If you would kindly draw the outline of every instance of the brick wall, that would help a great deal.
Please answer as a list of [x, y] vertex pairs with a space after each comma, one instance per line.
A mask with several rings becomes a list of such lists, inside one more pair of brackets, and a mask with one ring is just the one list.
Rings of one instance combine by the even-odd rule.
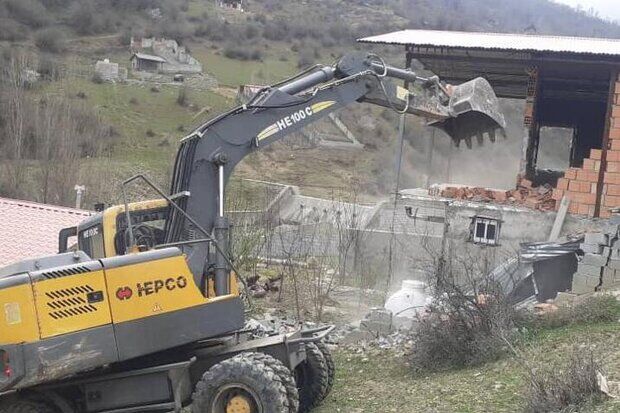
[[[568, 168], [563, 178], [559, 179], [557, 186], [553, 193], [553, 197], [556, 201], [556, 210], [559, 209], [561, 199], [566, 195], [571, 201], [569, 212], [573, 214], [586, 215], [594, 218], [598, 200], [596, 195], [601, 194], [599, 216], [605, 218], [610, 216], [609, 208], [620, 207], [620, 76], [615, 85], [614, 99], [611, 110], [608, 139], [603, 139], [606, 150], [592, 149], [589, 158], [584, 159], [582, 168]], [[601, 182], [603, 187], [598, 192]]]
[[582, 168], [570, 168], [565, 171], [564, 177], [559, 179], [556, 187], [553, 192], [553, 197], [556, 201], [556, 210], [559, 209], [561, 199], [566, 195], [571, 201], [569, 208], [570, 213], [575, 214], [586, 215], [590, 217], [594, 217], [596, 206], [599, 177], [601, 166], [602, 150], [598, 149], [592, 149], [589, 158], [584, 159]]
[[611, 117], [609, 125], [609, 137], [606, 154], [605, 170], [603, 180], [603, 186], [601, 202], [600, 216], [605, 218], [610, 216], [609, 208], [620, 207], [620, 77], [615, 85], [614, 101], [612, 103]]

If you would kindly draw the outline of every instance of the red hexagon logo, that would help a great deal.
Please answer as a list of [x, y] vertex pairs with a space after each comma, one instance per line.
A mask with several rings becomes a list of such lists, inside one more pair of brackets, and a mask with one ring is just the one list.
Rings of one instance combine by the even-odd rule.
[[131, 298], [133, 294], [133, 292], [131, 288], [126, 286], [127, 287], [121, 287], [117, 289], [116, 293], [116, 297], [120, 300], [127, 300]]

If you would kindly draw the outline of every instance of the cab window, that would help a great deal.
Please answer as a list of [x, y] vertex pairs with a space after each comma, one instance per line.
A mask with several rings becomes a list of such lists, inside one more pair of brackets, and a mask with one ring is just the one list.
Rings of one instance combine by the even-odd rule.
[[84, 252], [90, 257], [96, 259], [105, 257], [104, 244], [102, 224], [96, 224], [80, 231], [78, 235], [78, 241], [79, 249]]
[[[169, 207], [140, 211], [134, 211], [130, 213], [134, 239], [137, 246], [150, 249], [165, 242], [165, 226], [168, 215]], [[127, 253], [129, 241], [129, 234], [127, 228], [126, 214], [122, 213], [117, 216], [117, 232], [115, 238], [115, 247], [117, 255], [123, 255]]]

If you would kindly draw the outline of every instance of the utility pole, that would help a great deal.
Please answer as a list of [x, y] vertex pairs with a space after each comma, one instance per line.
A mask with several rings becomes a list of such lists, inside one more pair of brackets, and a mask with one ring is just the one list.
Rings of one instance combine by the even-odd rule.
[[82, 200], [82, 194], [86, 191], [86, 187], [82, 185], [75, 185], [74, 189], [76, 192], [75, 208], [80, 210], [81, 206]]

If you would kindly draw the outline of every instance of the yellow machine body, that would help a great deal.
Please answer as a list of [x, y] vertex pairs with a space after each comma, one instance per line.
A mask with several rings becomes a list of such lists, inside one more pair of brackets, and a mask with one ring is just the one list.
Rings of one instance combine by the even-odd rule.
[[[211, 282], [197, 283], [188, 266], [185, 257], [178, 248], [173, 247], [119, 255], [115, 248], [116, 229], [119, 215], [124, 213], [124, 207], [113, 207], [85, 223], [77, 232], [90, 231], [88, 239], [97, 237], [102, 246], [94, 249], [105, 253], [105, 257], [91, 257], [79, 251], [39, 259], [34, 262], [26, 261], [0, 270], [0, 351], [10, 352], [15, 371], [10, 380], [0, 381], [0, 391], [10, 386], [18, 388], [58, 379], [93, 368], [162, 351], [241, 328], [243, 324], [243, 306], [239, 299], [239, 292], [236, 277], [231, 274], [229, 295], [216, 297], [212, 295]], [[130, 211], [148, 212], [166, 207], [165, 201], [156, 200], [133, 204]]]

